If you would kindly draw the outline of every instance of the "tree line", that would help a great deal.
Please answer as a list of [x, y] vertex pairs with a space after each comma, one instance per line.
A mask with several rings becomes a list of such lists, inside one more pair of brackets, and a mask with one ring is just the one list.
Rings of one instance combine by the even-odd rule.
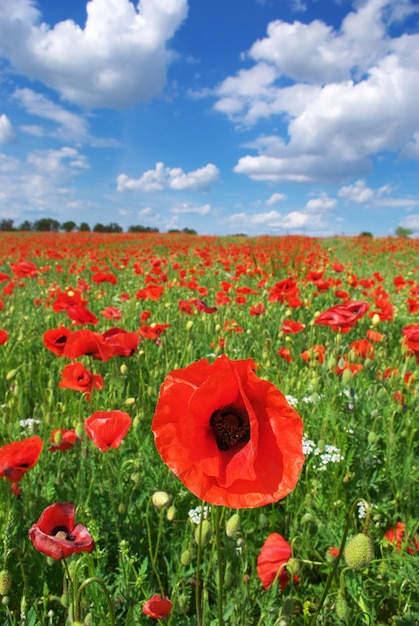
[[[73, 232], [77, 231], [82, 232], [115, 233], [120, 233], [124, 232], [122, 227], [117, 222], [112, 222], [106, 225], [98, 223], [91, 228], [87, 222], [81, 222], [78, 226], [73, 220], [69, 220], [62, 223], [52, 218], [41, 218], [32, 222], [28, 220], [23, 221], [19, 226], [14, 226], [14, 219], [0, 219], [0, 231], [17, 231], [40, 232]], [[159, 228], [140, 225], [132, 225], [128, 227], [127, 232], [136, 233], [159, 233]], [[197, 234], [196, 230], [189, 228], [183, 228], [182, 230], [172, 229], [168, 232], [181, 232], [187, 234]]]

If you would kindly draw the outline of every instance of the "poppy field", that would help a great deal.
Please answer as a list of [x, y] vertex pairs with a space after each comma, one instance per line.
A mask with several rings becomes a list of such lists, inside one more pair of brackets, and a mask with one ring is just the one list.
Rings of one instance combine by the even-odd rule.
[[316, 239], [304, 237], [203, 237], [182, 233], [19, 233], [0, 233], [0, 540], [0, 623], [9, 626], [70, 625], [119, 626], [156, 623], [186, 626], [388, 625], [408, 626], [419, 623], [419, 422], [419, 240], [404, 238], [375, 239], [371, 237]]

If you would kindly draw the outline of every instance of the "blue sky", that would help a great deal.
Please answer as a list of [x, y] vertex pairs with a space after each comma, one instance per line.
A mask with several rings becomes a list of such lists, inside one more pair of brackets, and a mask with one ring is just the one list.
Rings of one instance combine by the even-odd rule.
[[376, 236], [392, 235], [399, 224], [419, 233], [419, 27], [419, 0], [141, 0], [71, 0], [0, 0], [0, 218], [13, 218], [15, 225], [45, 217], [91, 224], [117, 222], [125, 229], [134, 224], [156, 227], [162, 232], [175, 228], [193, 227], [200, 234], [305, 234], [310, 236], [355, 235], [368, 230]]

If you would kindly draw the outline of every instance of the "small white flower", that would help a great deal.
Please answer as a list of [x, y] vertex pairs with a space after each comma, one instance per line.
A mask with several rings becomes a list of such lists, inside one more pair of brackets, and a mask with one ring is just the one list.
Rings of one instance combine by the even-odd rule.
[[298, 399], [290, 395], [286, 395], [285, 397], [287, 401], [290, 406], [297, 406], [298, 404]]
[[[202, 508], [200, 505], [193, 509], [189, 510], [188, 515], [191, 520], [194, 524], [199, 525], [201, 520], [201, 514]], [[207, 505], [206, 504], [203, 508], [204, 519], [208, 519], [209, 515], [211, 511], [211, 507]]]
[[38, 425], [40, 424], [40, 420], [35, 419], [31, 418], [27, 418], [19, 421], [19, 424], [22, 429], [26, 429], [31, 432], [35, 430]]

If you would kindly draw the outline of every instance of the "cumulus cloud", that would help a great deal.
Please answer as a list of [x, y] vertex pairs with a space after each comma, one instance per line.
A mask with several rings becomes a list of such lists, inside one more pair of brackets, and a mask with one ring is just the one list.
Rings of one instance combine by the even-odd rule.
[[200, 206], [193, 205], [187, 202], [183, 202], [185, 203], [177, 204], [170, 209], [171, 213], [176, 214], [194, 214], [203, 216], [209, 214], [211, 210], [211, 205], [207, 204]]
[[393, 188], [389, 185], [385, 185], [375, 189], [367, 187], [365, 180], [360, 179], [349, 185], [341, 187], [338, 191], [338, 197], [342, 198], [346, 204], [361, 204], [367, 207], [384, 207], [404, 209], [412, 209], [419, 204], [419, 199], [410, 197], [401, 198], [393, 197]]
[[122, 174], [117, 177], [117, 189], [119, 192], [128, 191], [133, 191], [156, 192], [168, 189], [177, 190], [206, 190], [219, 179], [219, 171], [217, 167], [210, 163], [203, 167], [193, 171], [186, 173], [180, 168], [173, 168], [165, 167], [164, 163], [157, 162], [154, 170], [149, 170], [145, 172], [137, 179], [129, 178], [126, 174]]
[[272, 194], [268, 200], [266, 201], [266, 205], [268, 206], [272, 206], [285, 201], [287, 199], [287, 195], [282, 193], [277, 192], [277, 193]]
[[128, 0], [90, 0], [86, 5], [87, 15], [85, 25], [81, 27], [70, 19], [57, 23], [52, 27], [42, 22], [42, 17], [32, 0], [0, 0], [0, 55], [8, 60], [15, 71], [41, 82], [60, 93], [66, 100], [88, 108], [100, 107], [123, 108], [140, 101], [148, 101], [161, 93], [165, 83], [167, 66], [172, 57], [166, 45], [187, 15], [188, 7], [187, 0], [140, 0], [137, 8]]
[[225, 79], [216, 90], [217, 99], [215, 109], [225, 114], [236, 123], [249, 128], [261, 121], [277, 117], [287, 126], [283, 136], [261, 138], [255, 147], [257, 154], [247, 154], [239, 160], [234, 170], [255, 180], [277, 182], [322, 182], [341, 183], [351, 178], [361, 177], [371, 170], [371, 157], [382, 152], [399, 153], [406, 157], [419, 156], [419, 115], [416, 86], [419, 82], [419, 35], [406, 32], [399, 36], [391, 36], [390, 28], [395, 20], [403, 19], [419, 7], [409, 0], [393, 3], [389, 0], [367, 0], [348, 13], [338, 31], [320, 20], [304, 23], [297, 21], [291, 23], [277, 20], [269, 24], [266, 37], [253, 43], [246, 57], [253, 65]]
[[12, 143], [16, 141], [16, 134], [12, 125], [8, 117], [3, 113], [0, 117], [0, 143]]

